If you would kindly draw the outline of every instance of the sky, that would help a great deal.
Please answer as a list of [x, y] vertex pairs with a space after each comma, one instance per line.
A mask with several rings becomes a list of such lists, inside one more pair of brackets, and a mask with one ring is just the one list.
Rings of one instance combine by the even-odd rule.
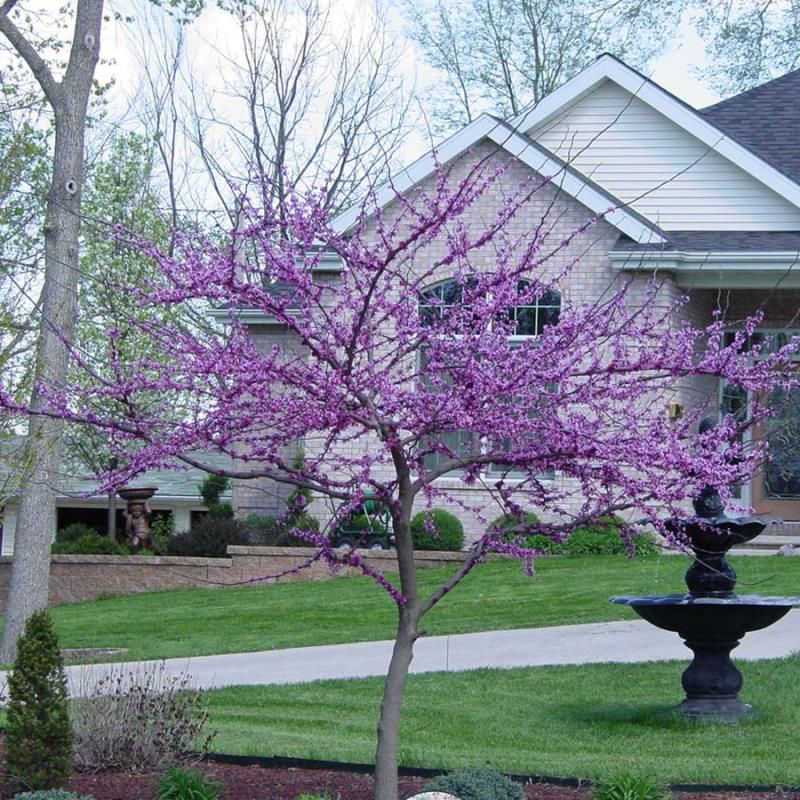
[[705, 65], [705, 50], [702, 42], [686, 19], [679, 27], [676, 39], [664, 54], [653, 62], [651, 78], [680, 99], [696, 108], [701, 108], [723, 99], [691, 71]]
[[[697, 108], [712, 104], [721, 98], [692, 71], [705, 63], [704, 45], [686, 18], [679, 27], [677, 37], [663, 55], [653, 62], [650, 77], [680, 99]], [[113, 67], [100, 67], [115, 77], [118, 89], [129, 96], [136, 91], [137, 60], [131, 38], [123, 26], [112, 24], [104, 31], [103, 56], [114, 61]], [[202, 42], [217, 48], [238, 37], [230, 16], [210, 6], [191, 27], [189, 33], [189, 52], [202, 53]], [[417, 85], [423, 85], [430, 74], [409, 43], [404, 63], [405, 69], [411, 78], [416, 70]], [[359, 18], [359, 0], [336, 0], [337, 7], [343, 10], [332, 20], [341, 22]], [[192, 68], [200, 71], [200, 83], [219, 83], [220, 76], [210, 64], [206, 64], [207, 74], [203, 76], [204, 60], [195, 56]], [[400, 28], [403, 24], [398, 14], [389, 23]], [[141, 0], [132, 0], [135, 11], [137, 3], [141, 9]], [[417, 148], [424, 146], [421, 142], [411, 146]], [[420, 152], [408, 154], [417, 158]]]

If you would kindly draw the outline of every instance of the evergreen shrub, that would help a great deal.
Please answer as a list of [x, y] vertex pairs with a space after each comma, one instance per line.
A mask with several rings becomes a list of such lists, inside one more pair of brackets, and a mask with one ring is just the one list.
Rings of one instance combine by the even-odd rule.
[[61, 545], [66, 545], [90, 535], [98, 535], [98, 531], [94, 528], [84, 523], [78, 522], [69, 525], [59, 530], [56, 534], [55, 543]]
[[290, 531], [293, 527], [310, 528], [314, 530], [319, 530], [319, 522], [312, 518], [307, 518], [308, 524], [290, 523], [289, 518], [279, 518], [266, 515], [250, 514], [243, 521], [247, 542], [253, 546], [308, 547], [314, 546], [305, 539], [291, 535]]
[[[417, 513], [411, 520], [411, 532], [414, 546], [417, 550], [440, 551], [458, 551], [463, 549], [464, 543], [464, 533], [462, 524], [456, 516], [442, 509], [431, 509]], [[432, 534], [426, 527], [426, 520], [435, 527], [436, 535]]]
[[45, 611], [38, 611], [30, 616], [18, 641], [18, 653], [8, 680], [8, 703], [6, 727], [6, 788], [12, 794], [16, 792], [60, 788], [67, 784], [71, 771], [72, 735], [68, 710], [67, 688], [63, 662], [50, 615]]
[[525, 793], [522, 786], [495, 769], [487, 767], [480, 767], [471, 769], [455, 771], [445, 775], [439, 776], [426, 784], [425, 791], [436, 791], [449, 793], [456, 796], [460, 800], [525, 800]]
[[62, 789], [48, 789], [29, 792], [18, 793], [13, 800], [94, 800], [93, 796], [89, 795], [85, 796], [80, 796], [73, 792]]
[[232, 505], [228, 502], [220, 502], [220, 496], [229, 488], [229, 479], [223, 476], [208, 474], [199, 487], [199, 492], [208, 510], [208, 516], [212, 518], [221, 519], [232, 519], [234, 514]]
[[[540, 520], [534, 512], [527, 512], [521, 518], [516, 515], [507, 513], [498, 517], [491, 522], [488, 529], [491, 530], [496, 528], [509, 531], [509, 538], [513, 538], [523, 547], [530, 548], [549, 555], [559, 555], [565, 553], [565, 547], [563, 543], [559, 542], [544, 534], [526, 531], [526, 528], [534, 528], [540, 524]], [[512, 532], [512, 528], [518, 528], [518, 531]]]
[[67, 541], [59, 542], [58, 536], [50, 551], [54, 554], [67, 554], [80, 555], [89, 554], [112, 555], [130, 555], [130, 549], [125, 543], [120, 543], [99, 534], [90, 528], [88, 532], [76, 538], [71, 538]]

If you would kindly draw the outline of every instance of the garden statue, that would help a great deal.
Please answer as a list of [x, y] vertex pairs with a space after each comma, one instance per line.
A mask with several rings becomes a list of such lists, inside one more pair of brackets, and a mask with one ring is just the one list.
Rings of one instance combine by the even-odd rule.
[[156, 488], [144, 487], [140, 488], [121, 489], [118, 494], [127, 501], [127, 507], [124, 512], [125, 522], [125, 532], [132, 551], [136, 553], [145, 550], [154, 550], [154, 544], [151, 533], [150, 526], [152, 514], [148, 501], [156, 492]]

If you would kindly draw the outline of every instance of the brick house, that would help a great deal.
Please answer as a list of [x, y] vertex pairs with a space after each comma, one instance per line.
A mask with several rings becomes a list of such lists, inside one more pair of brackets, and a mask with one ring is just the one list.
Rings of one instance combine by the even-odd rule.
[[[528, 313], [529, 335], [555, 314], [561, 302], [593, 300], [617, 280], [645, 284], [657, 271], [666, 297], [689, 296], [686, 312], [695, 324], [709, 324], [714, 309], [723, 308], [729, 320], [740, 319], [761, 307], [766, 312], [762, 335], [781, 338], [800, 329], [800, 141], [795, 134], [800, 122], [800, 70], [705, 109], [696, 110], [614, 57], [605, 54], [534, 107], [506, 122], [484, 114], [419, 160], [376, 193], [377, 203], [389, 209], [397, 191], [408, 192], [430, 180], [438, 162], [452, 165], [456, 176], [476, 158], [502, 159], [506, 172], [472, 213], [491, 214], [504, 195], [533, 173], [550, 179], [550, 184], [530, 201], [513, 225], [535, 224], [545, 213], [554, 238], [569, 233], [599, 213], [604, 215], [587, 237], [565, 252], [550, 267], [557, 270], [567, 258], [578, 260], [566, 284]], [[756, 432], [770, 437], [773, 455], [762, 473], [740, 489], [741, 500], [760, 511], [800, 522], [800, 396], [783, 397], [774, 431]], [[701, 402], [713, 413], [746, 408], [747, 399], [716, 382], [676, 386], [672, 411]], [[287, 489], [263, 482], [235, 484], [233, 501], [239, 513], [281, 513]], [[261, 347], [288, 346], [285, 329], [259, 312], [243, 311], [240, 317]], [[480, 507], [487, 501], [484, 493], [448, 476], [440, 479], [467, 506]], [[335, 282], [342, 266], [332, 257], [317, 269], [317, 280]], [[442, 298], [453, 290], [452, 275], [431, 282], [428, 296]], [[481, 533], [482, 523], [459, 508], [469, 539]], [[340, 214], [335, 223], [344, 232], [357, 221], [358, 208]], [[313, 510], [324, 519], [329, 513], [319, 502]]]

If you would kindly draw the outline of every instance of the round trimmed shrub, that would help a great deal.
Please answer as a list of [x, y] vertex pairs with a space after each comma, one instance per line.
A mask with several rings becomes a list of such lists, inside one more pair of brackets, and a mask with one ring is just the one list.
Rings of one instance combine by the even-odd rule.
[[449, 793], [457, 797], [461, 800], [525, 800], [525, 793], [522, 786], [495, 769], [487, 767], [482, 767], [457, 771], [438, 777], [426, 784], [425, 791], [436, 791]]
[[[433, 509], [420, 512], [411, 519], [411, 532], [414, 545], [417, 550], [442, 551], [455, 551], [462, 550], [464, 545], [464, 533], [462, 524], [456, 516], [442, 509]], [[426, 528], [426, 521], [437, 531], [435, 535]]]
[[532, 512], [527, 512], [521, 517], [511, 513], [506, 513], [492, 520], [488, 527], [489, 530], [498, 528], [504, 531], [508, 531], [518, 526], [522, 527], [527, 526], [531, 527], [536, 526], [541, 522], [536, 514]]

